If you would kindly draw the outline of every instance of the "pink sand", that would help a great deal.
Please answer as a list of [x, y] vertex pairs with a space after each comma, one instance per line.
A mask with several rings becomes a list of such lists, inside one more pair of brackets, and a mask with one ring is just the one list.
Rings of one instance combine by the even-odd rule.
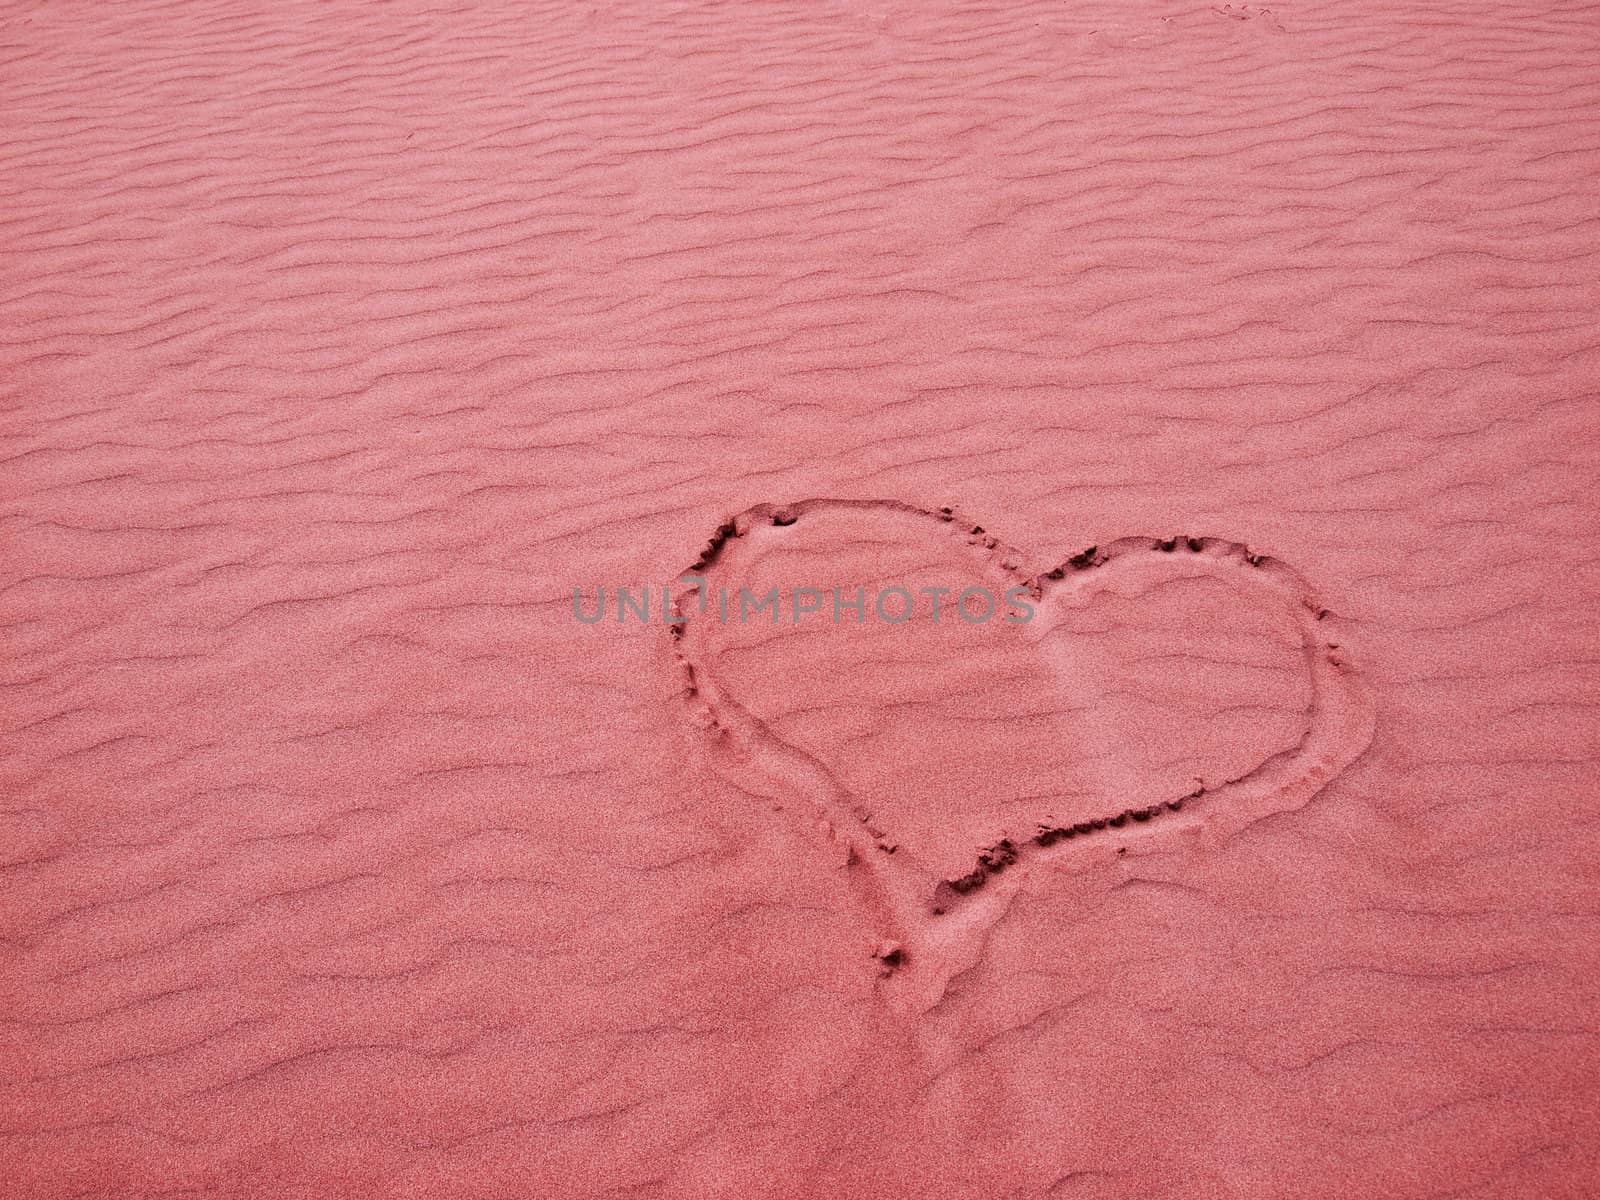
[[[0, 6], [0, 1193], [9, 1198], [433, 1198], [1585, 1198], [1600, 1195], [1599, 723], [1600, 470], [1600, 13], [1585, 5], [1064, 3], [161, 4]], [[576, 621], [571, 592], [672, 583], [735, 514], [704, 569], [717, 584], [949, 577], [1039, 584], [1038, 624], [848, 629]]]

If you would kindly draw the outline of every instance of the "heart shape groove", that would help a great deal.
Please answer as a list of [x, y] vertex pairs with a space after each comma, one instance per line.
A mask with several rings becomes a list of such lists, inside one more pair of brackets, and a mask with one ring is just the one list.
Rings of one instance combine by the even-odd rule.
[[[718, 527], [673, 598], [672, 642], [688, 699], [720, 763], [771, 778], [806, 799], [843, 853], [847, 879], [874, 927], [885, 999], [902, 1011], [921, 1012], [939, 1001], [950, 978], [977, 960], [986, 934], [1011, 903], [1031, 863], [1080, 866], [1179, 845], [1213, 845], [1266, 816], [1300, 809], [1366, 750], [1375, 723], [1371, 698], [1335, 629], [1340, 625], [1296, 570], [1237, 542], [1211, 537], [1129, 537], [1084, 550], [1043, 573], [1027, 574], [1021, 554], [951, 508], [932, 511], [896, 501], [810, 499], [786, 505], [757, 504]], [[1239, 762], [1237, 750], [1223, 753], [1224, 781], [1180, 790], [1170, 770], [1155, 770], [1159, 793], [1103, 799], [1104, 791], [1122, 792], [1126, 774], [1079, 792], [1044, 775], [1060, 769], [1061, 719], [1092, 719], [1099, 705], [1053, 706], [1028, 693], [1060, 691], [1073, 613], [1141, 576], [1150, 585], [1133, 597], [1141, 603], [1175, 582], [1224, 585], [1288, 632], [1288, 647], [1300, 672], [1296, 725], [1288, 745]], [[907, 620], [915, 606], [906, 583], [929, 576], [929, 560], [954, 553], [1008, 599], [997, 624], [980, 624], [957, 612], [939, 628], [938, 596], [924, 629], [941, 639], [931, 655], [890, 655], [918, 681], [909, 695], [873, 696], [878, 676], [856, 670], [849, 678], [860, 698], [834, 703], [832, 724], [855, 729], [848, 740], [876, 764], [935, 765], [937, 788], [889, 787], [867, 797], [859, 754], [832, 765], [816, 738], [815, 703], [782, 712], [771, 702], [772, 644], [779, 636], [818, 638], [814, 628], [801, 633], [797, 592], [791, 625], [731, 625], [721, 600], [742, 546], [781, 546], [803, 520], [806, 528], [836, 523], [835, 542], [816, 551], [781, 551], [825, 575], [854, 554], [864, 572], [905, 592]], [[985, 733], [1021, 765], [1005, 777], [1028, 794], [1006, 801], [993, 799], [1000, 777], [944, 747], [934, 725], [918, 725], [930, 711], [949, 721], [948, 674], [921, 678], [930, 658], [953, 658], [980, 682], [966, 687], [987, 706]], [[834, 627], [805, 656], [809, 663], [853, 637], [895, 647], [907, 628], [880, 607], [877, 626], [840, 624], [835, 590]], [[715, 653], [717, 631], [737, 630], [745, 698]], [[822, 697], [841, 676], [816, 671], [783, 689], [786, 699]], [[1024, 653], [1053, 666], [1033, 688], [1016, 687]], [[910, 730], [898, 743], [884, 740], [883, 712], [902, 712]], [[932, 533], [924, 542], [867, 529], [868, 521]], [[1087, 752], [1071, 759], [1076, 767], [1101, 762], [1105, 756]], [[1022, 619], [1038, 609], [1047, 615], [1041, 626]], [[1094, 632], [1114, 636], [1115, 620]], [[1251, 711], [1248, 730], [1265, 723]]]

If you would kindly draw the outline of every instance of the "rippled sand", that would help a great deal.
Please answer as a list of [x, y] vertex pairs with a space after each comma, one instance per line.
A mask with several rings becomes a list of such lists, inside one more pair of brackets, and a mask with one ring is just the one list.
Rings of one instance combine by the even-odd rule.
[[[948, 3], [249, 4], [0, 6], [0, 1191], [12, 1198], [432, 1198], [1582, 1198], [1600, 1194], [1600, 874], [1596, 873], [1600, 226], [1600, 12], [1580, 5]], [[793, 619], [795, 589], [863, 586], [918, 596], [909, 621]], [[922, 586], [1022, 588], [1032, 620], [933, 621]], [[777, 588], [780, 620], [716, 621], [699, 600]], [[650, 621], [576, 618], [616, 588], [649, 588]]]

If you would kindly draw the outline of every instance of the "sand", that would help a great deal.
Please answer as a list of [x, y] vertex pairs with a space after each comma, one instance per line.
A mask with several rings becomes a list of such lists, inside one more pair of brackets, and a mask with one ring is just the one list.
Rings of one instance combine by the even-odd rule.
[[[13, 1198], [300, 1197], [1582, 1198], [1600, 1194], [1600, 871], [1596, 871], [1600, 238], [1600, 15], [1580, 5], [1123, 3], [154, 4], [9, 3], [0, 19], [0, 1191]], [[792, 619], [798, 588], [911, 589], [910, 621]], [[993, 588], [992, 621], [933, 620], [917, 588]], [[781, 620], [720, 621], [699, 599], [777, 588]], [[618, 588], [649, 589], [650, 620], [577, 619]]]

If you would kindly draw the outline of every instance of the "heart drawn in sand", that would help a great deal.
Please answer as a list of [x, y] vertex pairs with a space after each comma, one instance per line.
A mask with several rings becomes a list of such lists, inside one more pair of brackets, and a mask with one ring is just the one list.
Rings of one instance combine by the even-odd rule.
[[[1027, 569], [1023, 555], [951, 509], [928, 511], [895, 501], [814, 500], [752, 507], [718, 528], [674, 597], [673, 643], [689, 698], [723, 769], [763, 777], [804, 800], [844, 852], [844, 871], [872, 926], [887, 998], [913, 1012], [937, 1001], [950, 977], [973, 962], [985, 934], [1034, 865], [1063, 869], [1182, 844], [1212, 844], [1264, 817], [1301, 808], [1366, 749], [1374, 725], [1371, 698], [1349, 660], [1335, 619], [1291, 566], [1218, 537], [1129, 537], [1087, 549], [1044, 571]], [[776, 607], [741, 608], [741, 589], [757, 600], [778, 592]]]

